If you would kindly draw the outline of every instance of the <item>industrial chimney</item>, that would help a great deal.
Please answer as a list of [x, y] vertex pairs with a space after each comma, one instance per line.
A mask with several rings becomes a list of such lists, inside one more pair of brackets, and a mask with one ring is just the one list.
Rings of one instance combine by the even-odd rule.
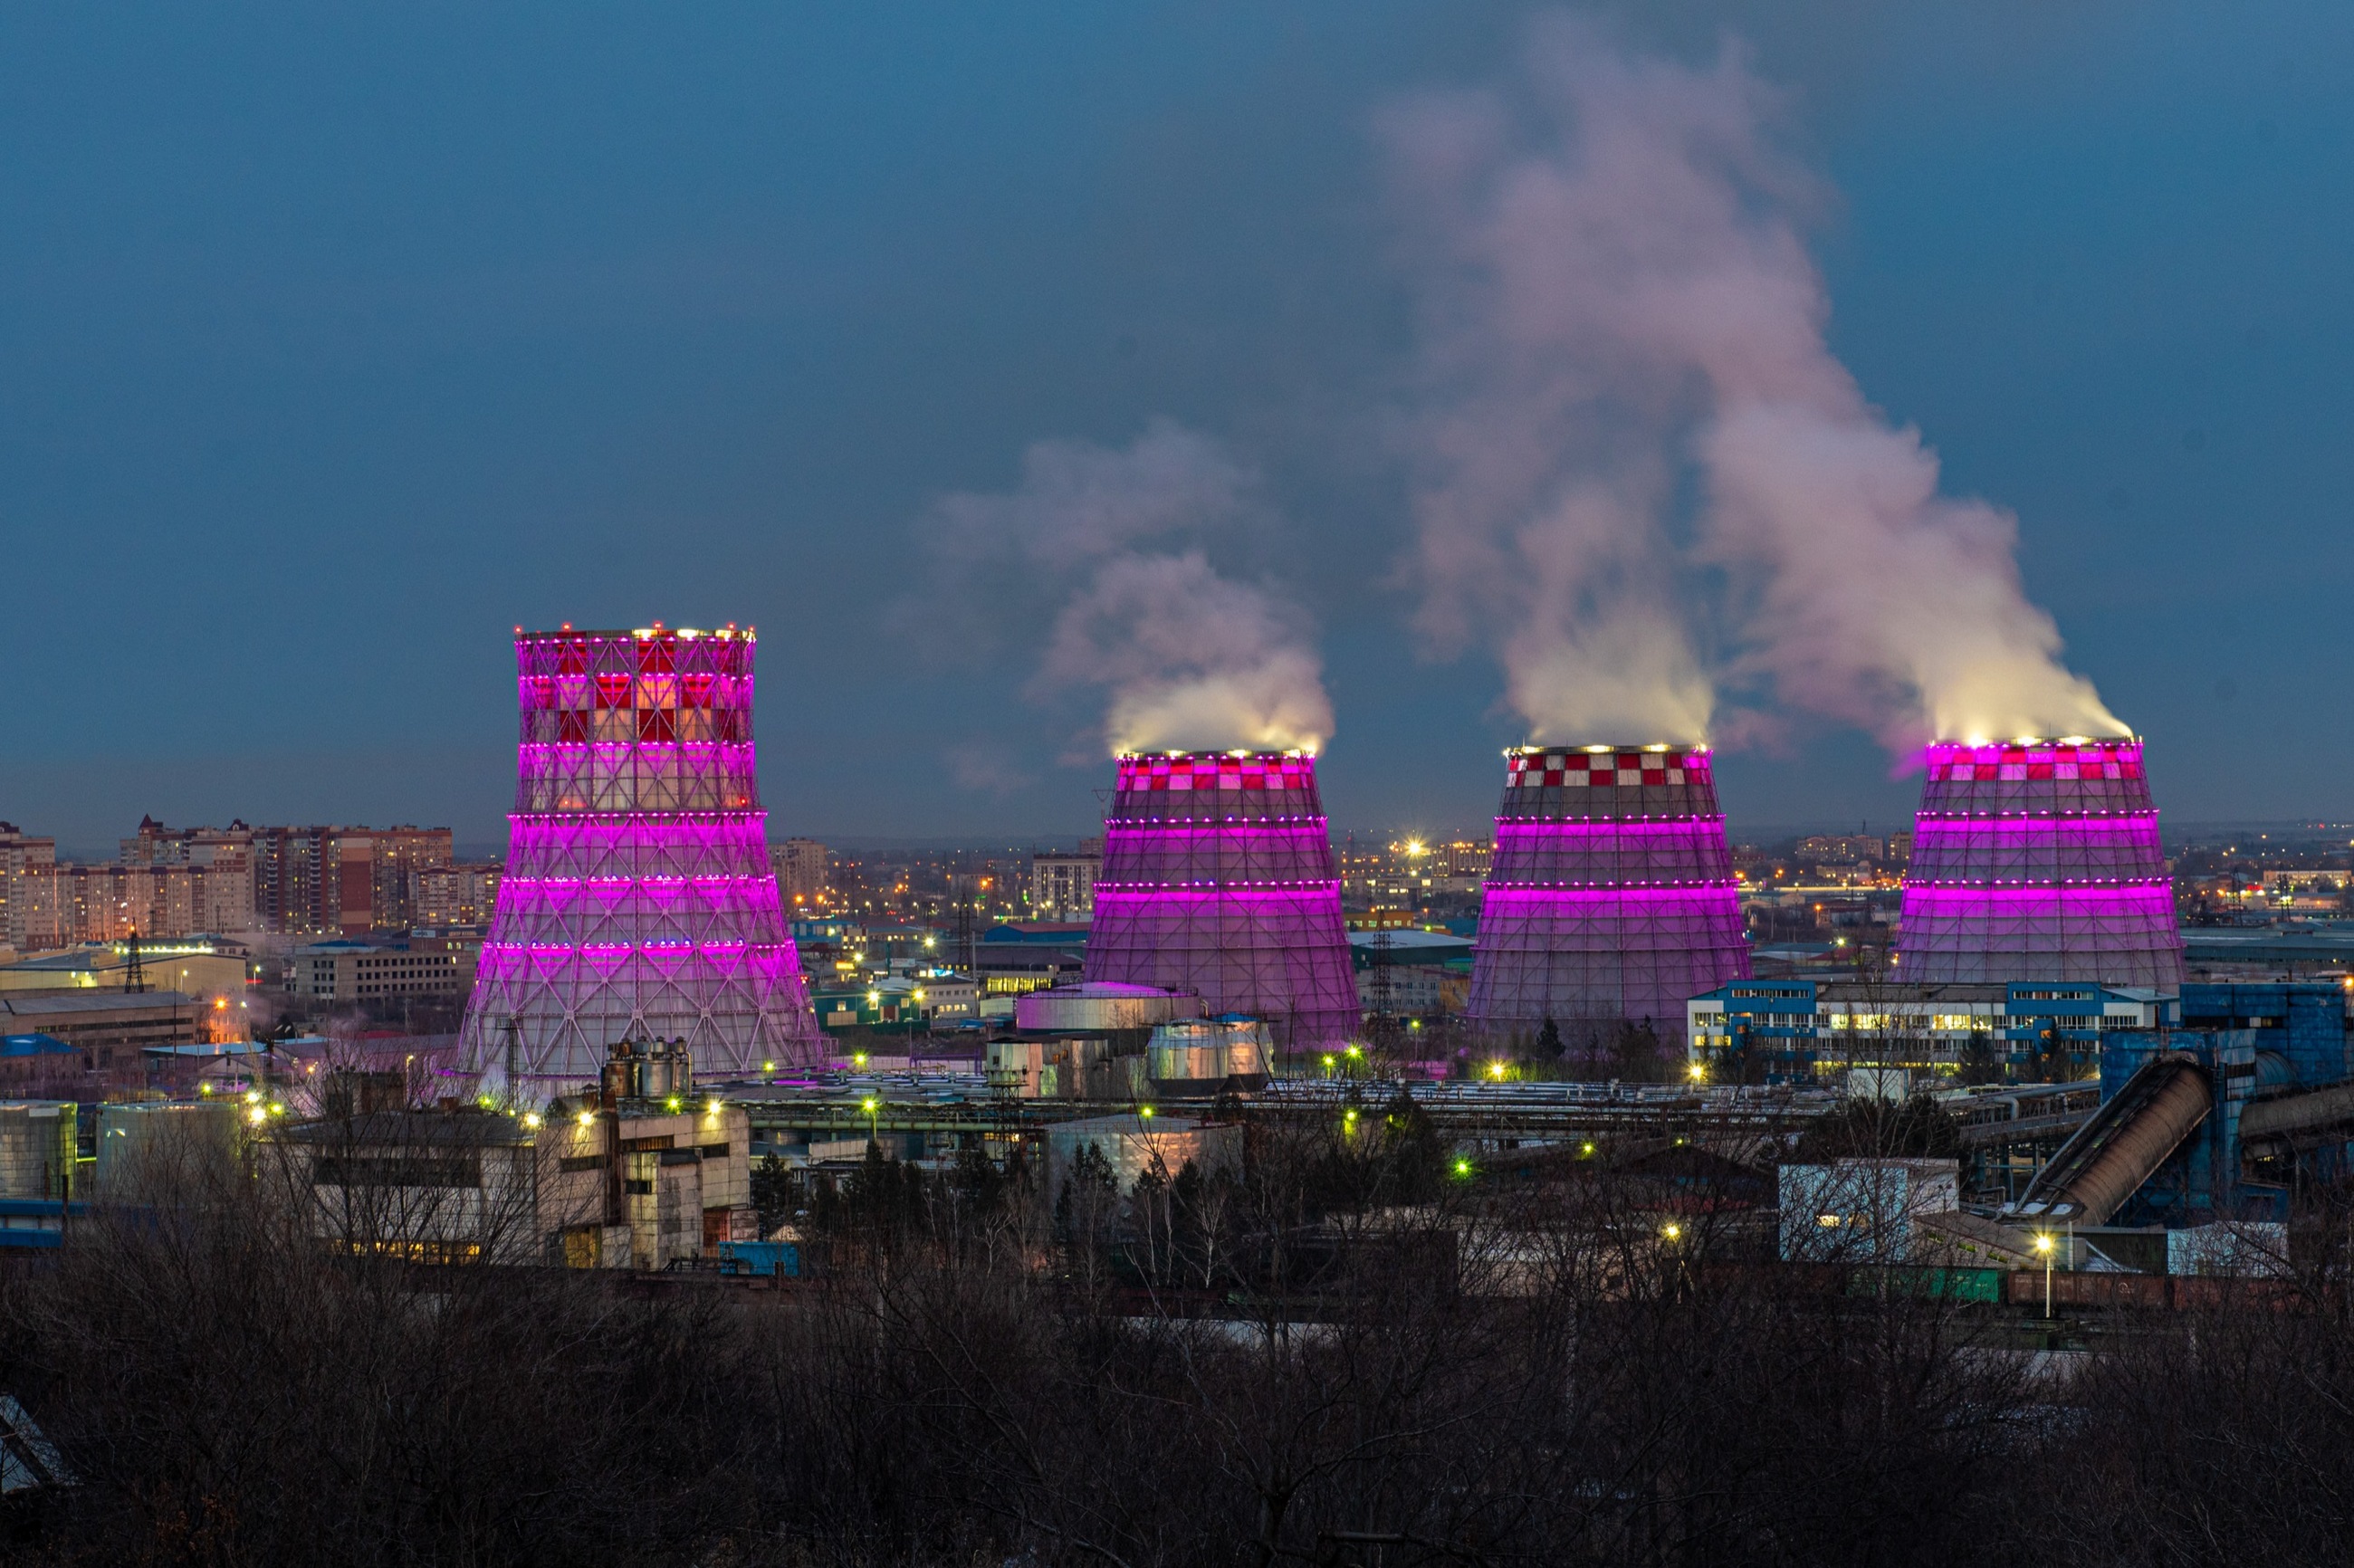
[[752, 733], [754, 638], [750, 631], [663, 630], [517, 633], [521, 738], [508, 862], [460, 1036], [461, 1066], [514, 1093], [553, 1092], [597, 1081], [617, 1041], [654, 1039], [676, 1041], [707, 1076], [756, 1073], [769, 1062], [806, 1060], [817, 1052], [817, 1031], [766, 849]]
[[1282, 1045], [1302, 1051], [1344, 1042], [1356, 1033], [1361, 1018], [1327, 821], [1320, 806], [1313, 758], [1299, 752], [1128, 754], [1119, 758], [1085, 963], [1085, 980], [1193, 990], [1210, 1014], [1247, 1013], [1268, 1022]]
[[1493, 1032], [1535, 1030], [1549, 1017], [1563, 1028], [1647, 1022], [1670, 1049], [1683, 1043], [1687, 1000], [1752, 972], [1737, 892], [1706, 747], [1523, 747], [1506, 752], [1507, 771], [1476, 941], [1468, 1012], [1472, 1022]]
[[2182, 981], [2183, 950], [2139, 738], [2093, 741], [2072, 737], [1992, 745], [1936, 743], [1926, 750], [1926, 773], [1900, 914], [1898, 976], [1908, 983], [2082, 981], [2174, 991]]

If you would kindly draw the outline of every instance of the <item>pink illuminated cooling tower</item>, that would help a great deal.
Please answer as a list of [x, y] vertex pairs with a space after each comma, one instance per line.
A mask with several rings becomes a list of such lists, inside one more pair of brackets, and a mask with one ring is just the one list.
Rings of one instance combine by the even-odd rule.
[[520, 739], [509, 858], [461, 1033], [461, 1065], [490, 1083], [553, 1093], [595, 1080], [612, 1044], [622, 1039], [685, 1038], [699, 1075], [725, 1077], [813, 1056], [819, 1038], [766, 848], [752, 732], [754, 640], [749, 632], [672, 630], [518, 633]]
[[1741, 909], [1707, 749], [1651, 745], [1634, 747], [1524, 747], [1509, 752], [1490, 870], [1483, 890], [1468, 1012], [1475, 1023], [1495, 1031], [1535, 1031], [1549, 1018], [1560, 1026], [1647, 1022], [1667, 1043], [1683, 1040], [1688, 999], [1751, 973]]
[[1342, 1043], [1357, 1032], [1361, 1019], [1328, 825], [1320, 805], [1313, 757], [1289, 753], [1187, 753], [1120, 757], [1085, 962], [1086, 980], [1194, 990], [1211, 1014], [1246, 1012], [1268, 1022], [1281, 1044], [1300, 1051]]
[[1931, 745], [1900, 918], [1898, 977], [1909, 983], [2072, 980], [2172, 990], [2182, 982], [2183, 950], [2139, 738], [2092, 742]]

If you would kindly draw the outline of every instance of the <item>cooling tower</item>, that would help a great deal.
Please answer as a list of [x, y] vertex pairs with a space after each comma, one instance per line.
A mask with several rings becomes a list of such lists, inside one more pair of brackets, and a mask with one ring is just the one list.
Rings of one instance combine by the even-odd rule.
[[1749, 953], [1708, 750], [1652, 745], [1645, 747], [1522, 748], [1511, 751], [1476, 941], [1468, 1012], [1473, 1023], [1496, 1031], [1540, 1028], [1547, 1017], [1560, 1025], [1649, 1021], [1663, 1043], [1681, 1043], [1689, 998], [1750, 974]]
[[564, 1090], [596, 1081], [615, 1041], [684, 1038], [699, 1075], [757, 1073], [765, 1062], [805, 1059], [816, 1051], [817, 1031], [766, 851], [752, 732], [754, 640], [750, 632], [671, 630], [518, 633], [520, 745], [509, 856], [461, 1034], [461, 1065], [496, 1086], [514, 1073], [519, 1092]]
[[2140, 743], [2137, 740], [1931, 746], [1900, 918], [1898, 975], [1908, 983], [2071, 980], [2174, 990], [2181, 983], [2183, 952]]
[[1211, 1015], [1240, 1012], [1260, 1018], [1291, 1049], [1312, 1049], [1349, 1039], [1362, 1017], [1340, 905], [1339, 884], [1312, 758], [1296, 753], [1175, 753], [1120, 757], [1085, 962], [1086, 980], [1195, 990]]

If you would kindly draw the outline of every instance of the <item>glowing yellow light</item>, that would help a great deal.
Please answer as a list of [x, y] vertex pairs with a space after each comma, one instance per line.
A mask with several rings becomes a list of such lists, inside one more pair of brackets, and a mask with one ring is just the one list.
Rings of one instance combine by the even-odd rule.
[[1498, 1080], [1503, 1079], [1506, 1075], [1506, 1065], [1502, 1061], [1499, 1060], [1490, 1063], [1490, 1073], [1491, 1077]]
[[1707, 1068], [1705, 1063], [1701, 1061], [1694, 1061], [1690, 1065], [1689, 1075], [1694, 1081], [1704, 1081], [1707, 1075]]
[[720, 1115], [723, 1107], [723, 1103], [718, 1097], [713, 1097], [706, 1102], [706, 1114], [715, 1117]]
[[578, 1116], [578, 1125], [581, 1128], [586, 1128], [593, 1126], [596, 1118], [594, 1110], [583, 1109]]
[[682, 1106], [681, 1097], [673, 1096], [667, 1098], [665, 1104], [668, 1110], [675, 1112], [681, 1109]]
[[2049, 1234], [2036, 1235], [2034, 1242], [2035, 1251], [2049, 1254], [2054, 1247], [2054, 1240]]
[[249, 1109], [248, 1116], [249, 1122], [256, 1126], [262, 1125], [267, 1119], [267, 1113], [260, 1107], [257, 1106]]
[[[199, 1095], [210, 1095], [213, 1091], [213, 1086], [208, 1083], [199, 1085]], [[2354, 980], [2349, 980], [2349, 985], [2354, 985]]]
[[763, 1062], [763, 1072], [773, 1072], [776, 1067], [776, 1063], [772, 1060]]
[[875, 1112], [878, 1107], [878, 1101], [872, 1097], [862, 1101], [862, 1108], [870, 1114]]
[[537, 1112], [527, 1112], [521, 1118], [524, 1126], [530, 1129], [538, 1129], [542, 1125], [543, 1118]]
[[1140, 1107], [1139, 1116], [1143, 1118], [1150, 1118], [1155, 1114], [1153, 1107], [1148, 1106]]
[[1455, 1163], [1455, 1171], [1458, 1176], [1468, 1176], [1471, 1174], [1472, 1169], [1470, 1161], [1467, 1159], [1458, 1159]]
[[1583, 1143], [1581, 1150], [1581, 1155], [1590, 1157], [1596, 1152], [1596, 1145], [1590, 1141]]
[[1680, 1238], [1681, 1232], [1681, 1227], [1678, 1224], [1671, 1223], [1662, 1228], [1661, 1234], [1666, 1240], [1674, 1241]]

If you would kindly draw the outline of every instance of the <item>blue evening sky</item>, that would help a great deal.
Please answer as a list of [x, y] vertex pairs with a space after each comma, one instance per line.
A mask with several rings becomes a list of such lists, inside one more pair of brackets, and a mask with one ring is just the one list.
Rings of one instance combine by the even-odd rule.
[[[1055, 435], [1123, 444], [1157, 414], [1217, 436], [1264, 471], [1290, 526], [1266, 558], [1319, 616], [1340, 725], [1324, 768], [1335, 825], [1372, 832], [1474, 826], [1491, 810], [1511, 723], [1490, 661], [1418, 662], [1393, 569], [1406, 535], [1399, 471], [1378, 430], [1410, 351], [1399, 281], [1388, 269], [1370, 117], [1403, 91], [1500, 77], [1525, 13], [1469, 0], [1112, 4], [15, 6], [0, 16], [0, 580], [7, 589], [0, 818], [100, 851], [138, 821], [420, 821], [495, 842], [511, 768], [513, 625], [751, 622], [761, 630], [763, 782], [779, 834], [1013, 837], [1083, 832], [1108, 769], [1069, 764], [1070, 716], [1027, 699], [1020, 662], [944, 652], [893, 608], [941, 588], [920, 570], [911, 524], [941, 491], [1010, 489], [1024, 445]], [[1872, 397], [1942, 451], [1949, 486], [2017, 509], [2026, 578], [2114, 709], [2148, 735], [2159, 801], [2174, 820], [2354, 816], [2354, 726], [2347, 723], [2354, 471], [2354, 9], [2324, 4], [1832, 4], [1628, 6], [1629, 42], [1702, 58], [1728, 27], [1795, 97], [1795, 134], [1840, 197], [1816, 239], [1834, 298], [1833, 343]], [[1914, 790], [1863, 736], [1819, 733], [1791, 756], [1727, 758], [1722, 785], [1734, 826], [1900, 818]], [[1052, 607], [1009, 600], [987, 613], [1033, 620]]]

